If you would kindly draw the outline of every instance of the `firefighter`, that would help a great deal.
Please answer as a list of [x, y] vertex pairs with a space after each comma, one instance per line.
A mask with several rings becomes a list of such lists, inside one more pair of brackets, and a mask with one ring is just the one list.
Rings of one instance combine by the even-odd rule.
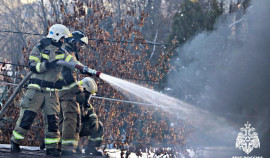
[[[81, 112], [82, 110], [81, 117], [81, 122], [82, 124], [80, 134], [80, 138], [87, 136], [88, 138], [88, 143], [85, 148], [85, 154], [90, 154], [90, 153], [95, 156], [104, 156], [102, 151], [99, 151], [95, 148], [101, 146], [103, 139], [103, 132], [104, 134], [103, 128], [103, 124], [99, 121], [97, 116], [92, 105], [89, 102], [91, 98], [91, 96], [96, 94], [97, 89], [97, 85], [95, 81], [91, 78], [90, 77], [86, 77], [78, 83], [82, 86], [84, 91], [85, 99], [81, 105]], [[82, 146], [78, 146], [77, 151], [78, 153], [82, 153]]]
[[42, 109], [43, 114], [45, 122], [45, 138], [44, 140], [46, 148], [46, 155], [56, 156], [60, 156], [60, 152], [56, 150], [58, 142], [60, 141], [59, 124], [59, 117], [60, 109], [59, 100], [57, 92], [57, 89], [61, 89], [62, 87], [61, 83], [57, 82], [62, 68], [62, 66], [57, 65], [57, 60], [71, 61], [72, 63], [73, 59], [67, 52], [61, 48], [65, 38], [72, 36], [70, 33], [68, 28], [63, 25], [59, 24], [55, 24], [49, 29], [49, 33], [46, 38], [40, 40], [40, 44], [34, 47], [29, 57], [29, 67], [33, 74], [31, 78], [26, 92], [21, 101], [20, 106], [20, 115], [16, 123], [15, 129], [13, 131], [11, 141], [11, 152], [19, 153], [21, 150], [19, 146], [26, 135], [26, 134], [34, 120], [35, 117], [40, 109]]
[[[73, 155], [78, 144], [81, 118], [80, 113], [80, 109], [79, 105], [76, 101], [76, 96], [80, 97], [84, 97], [81, 85], [77, 84], [77, 80], [76, 73], [67, 67], [63, 67], [61, 72], [63, 87], [59, 92], [60, 108], [61, 106], [60, 117], [60, 121], [61, 143], [61, 147], [62, 155], [68, 155], [72, 156]], [[83, 32], [79, 31], [72, 32], [72, 37], [66, 39], [65, 46], [65, 50], [67, 50], [70, 54], [74, 56], [78, 59], [78, 53], [81, 47], [88, 44], [88, 38]], [[79, 100], [85, 100], [83, 98]]]

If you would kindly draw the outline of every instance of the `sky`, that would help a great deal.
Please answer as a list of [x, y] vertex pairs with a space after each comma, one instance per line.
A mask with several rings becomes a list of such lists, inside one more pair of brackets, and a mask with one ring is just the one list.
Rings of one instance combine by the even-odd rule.
[[36, 1], [37, 0], [21, 0], [22, 3], [32, 3]]

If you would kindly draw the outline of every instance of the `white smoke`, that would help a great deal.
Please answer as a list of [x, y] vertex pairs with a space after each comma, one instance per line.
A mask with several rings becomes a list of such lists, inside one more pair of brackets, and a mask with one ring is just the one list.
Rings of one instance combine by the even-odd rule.
[[[222, 22], [218, 24], [216, 30], [211, 32], [204, 32], [199, 34], [191, 41], [177, 49], [178, 56], [174, 63], [176, 67], [176, 71], [170, 74], [168, 82], [169, 87], [174, 89], [171, 94], [192, 104], [214, 113], [225, 118], [228, 122], [232, 122], [236, 123], [235, 128], [243, 127], [244, 123], [248, 121], [256, 128], [259, 136], [261, 135], [262, 139], [269, 139], [269, 127], [269, 123], [266, 123], [270, 114], [269, 110], [270, 98], [270, 52], [269, 54], [270, 46], [269, 42], [270, 36], [270, 0], [253, 0], [245, 15], [243, 10], [220, 20]], [[258, 155], [263, 152], [266, 154], [269, 147], [269, 143], [263, 140], [262, 146]], [[232, 139], [237, 138], [233, 134]]]

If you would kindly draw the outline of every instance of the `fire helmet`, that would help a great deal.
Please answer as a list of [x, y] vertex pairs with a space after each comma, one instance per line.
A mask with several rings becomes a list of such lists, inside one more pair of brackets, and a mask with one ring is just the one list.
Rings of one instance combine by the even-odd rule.
[[85, 90], [89, 92], [90, 92], [95, 95], [95, 92], [98, 90], [96, 82], [90, 77], [87, 77], [83, 78], [80, 82], [80, 83]]
[[[76, 31], [72, 32], [72, 37], [70, 37], [64, 40], [66, 40], [66, 44], [67, 42], [73, 49], [75, 51], [76, 59], [79, 60], [78, 51], [79, 53], [82, 46], [83, 48], [83, 46], [88, 44], [88, 40], [87, 36], [84, 32], [80, 31]], [[75, 45], [78, 43], [81, 45], [79, 46]]]
[[84, 32], [80, 31], [75, 31], [73, 32], [72, 33], [72, 37], [69, 42], [70, 43], [75, 43], [80, 42], [86, 45], [88, 44], [88, 38], [86, 34]]
[[58, 42], [63, 36], [65, 38], [72, 37], [72, 35], [67, 27], [61, 24], [55, 24], [51, 26], [49, 30], [49, 32], [47, 36], [47, 37], [52, 39], [54, 42]]

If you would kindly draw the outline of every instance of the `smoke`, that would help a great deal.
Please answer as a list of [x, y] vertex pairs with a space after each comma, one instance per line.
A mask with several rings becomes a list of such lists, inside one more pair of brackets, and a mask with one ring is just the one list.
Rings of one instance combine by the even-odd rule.
[[[257, 0], [252, 2], [251, 7], [249, 7], [246, 14], [242, 16], [243, 10], [228, 17], [220, 19], [221, 22], [217, 25], [217, 29], [212, 32], [204, 32], [199, 34], [189, 42], [176, 50], [178, 54], [174, 64], [176, 67], [174, 72], [169, 75], [168, 86], [172, 88], [171, 94], [178, 98], [223, 117], [238, 130], [248, 121], [256, 130], [260, 139], [261, 145], [261, 149], [254, 149], [252, 155], [267, 155], [269, 151], [266, 150], [270, 148], [268, 141], [270, 130], [268, 118], [270, 114], [270, 51], [270, 45], [269, 41], [270, 37], [270, 0]], [[237, 135], [231, 135], [232, 138], [235, 142]], [[231, 147], [235, 146], [232, 142]]]

